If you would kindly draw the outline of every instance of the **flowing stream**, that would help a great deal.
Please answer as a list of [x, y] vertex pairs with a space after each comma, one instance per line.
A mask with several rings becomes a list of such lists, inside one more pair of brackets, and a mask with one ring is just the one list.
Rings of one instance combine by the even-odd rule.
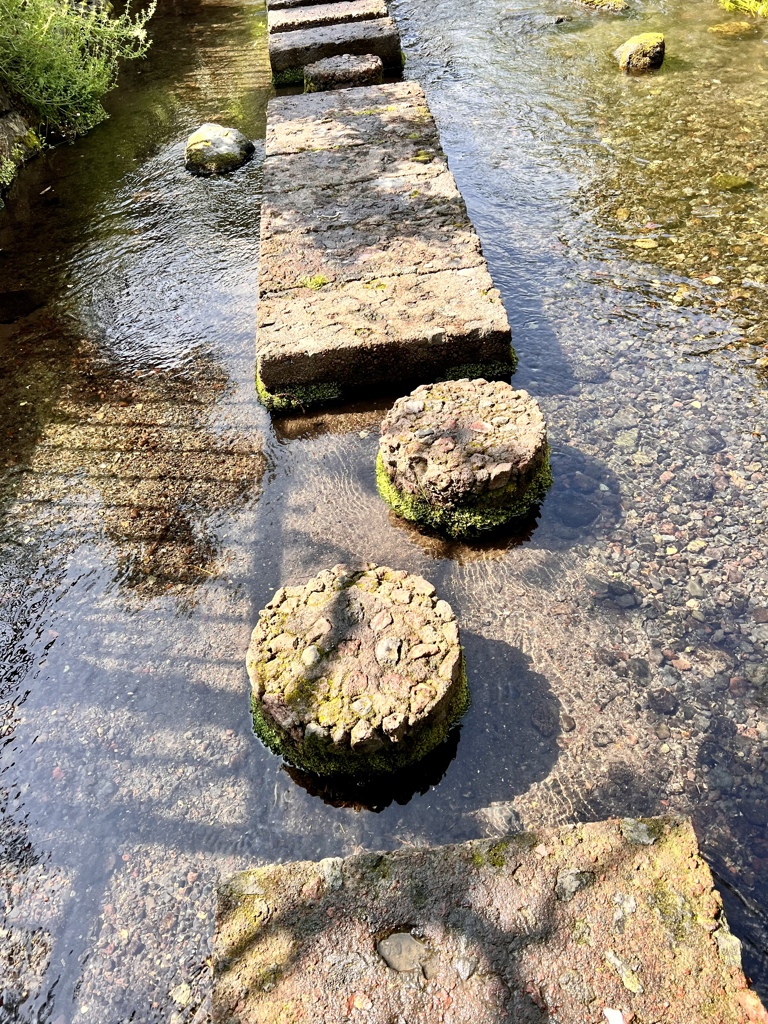
[[[0, 1022], [205, 1021], [216, 884], [223, 876], [254, 863], [450, 841], [569, 821], [670, 812], [690, 814], [744, 950], [745, 968], [764, 996], [768, 987], [768, 575], [765, 570], [768, 187], [768, 30], [761, 25], [739, 38], [707, 31], [735, 19], [708, 0], [635, 1], [629, 15], [596, 16], [568, 0], [394, 1], [411, 75], [422, 82], [512, 324], [520, 365], [515, 381], [538, 397], [548, 417], [555, 483], [538, 516], [518, 531], [475, 546], [443, 542], [394, 520], [376, 494], [373, 469], [384, 399], [273, 422], [254, 398], [254, 335], [261, 159], [270, 86], [263, 2], [203, 0], [160, 9], [149, 59], [127, 70], [106, 123], [74, 145], [54, 149], [25, 169], [0, 217], [0, 736]], [[258, 611], [282, 583], [302, 581], [325, 565], [364, 559], [423, 573], [453, 605], [462, 627], [474, 705], [446, 747], [388, 787], [336, 790], [287, 768], [252, 735], [244, 654]], [[233, 124], [258, 141], [255, 160], [225, 180], [197, 180], [183, 171], [183, 141], [204, 119]], [[619, 75], [610, 52], [633, 33], [657, 27], [667, 35], [668, 58], [661, 72], [642, 79]]]

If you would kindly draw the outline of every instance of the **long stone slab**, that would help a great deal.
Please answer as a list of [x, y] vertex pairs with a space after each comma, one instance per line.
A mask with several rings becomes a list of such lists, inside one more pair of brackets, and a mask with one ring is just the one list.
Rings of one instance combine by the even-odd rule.
[[672, 819], [622, 820], [542, 830], [441, 848], [420, 848], [261, 867], [236, 876], [219, 890], [214, 954], [213, 1024], [339, 1024], [343, 1021], [473, 1024], [625, 1024], [641, 1022], [742, 1024], [766, 1020], [759, 998], [748, 989], [740, 964], [740, 943], [730, 932], [708, 868], [700, 857], [691, 823]]
[[290, 8], [279, 10], [270, 9], [268, 13], [268, 30], [270, 34], [292, 31], [305, 30], [388, 17], [388, 9], [384, 0], [337, 0], [335, 2]]
[[346, 53], [355, 55], [372, 54], [381, 58], [386, 73], [399, 74], [402, 69], [402, 55], [399, 33], [393, 20], [389, 17], [380, 17], [375, 19], [316, 28], [269, 33], [268, 46], [274, 84], [279, 86], [302, 83], [304, 66], [325, 58], [336, 56]]
[[323, 4], [330, 2], [345, 2], [345, 0], [267, 0], [267, 11], [272, 11], [285, 10], [297, 7], [311, 6]]
[[471, 363], [511, 363], [510, 330], [503, 306], [487, 271], [480, 244], [445, 158], [422, 89], [415, 83], [396, 84], [272, 100], [269, 106], [259, 260], [258, 375], [267, 392], [290, 395], [291, 389], [331, 384], [347, 391], [410, 379], [428, 380], [452, 365]]

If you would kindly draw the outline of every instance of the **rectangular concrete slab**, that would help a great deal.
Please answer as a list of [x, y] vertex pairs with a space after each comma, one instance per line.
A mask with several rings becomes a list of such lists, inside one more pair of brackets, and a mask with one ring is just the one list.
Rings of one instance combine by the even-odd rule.
[[488, 273], [477, 236], [443, 154], [422, 89], [415, 83], [398, 84], [273, 100], [269, 106], [259, 261], [258, 374], [265, 389], [286, 395], [295, 386], [333, 384], [349, 392], [411, 379], [429, 380], [450, 366], [471, 363], [510, 363], [510, 331], [505, 312]]
[[410, 142], [409, 153], [415, 154], [426, 147], [442, 155], [437, 129], [420, 86], [414, 82], [401, 82], [306, 95], [281, 97], [271, 100], [268, 106], [266, 145], [266, 156], [307, 152], [332, 151], [352, 146], [368, 146], [384, 142], [389, 149], [395, 143]]
[[260, 297], [258, 317], [258, 374], [268, 391], [289, 391], [291, 386], [333, 382], [346, 390], [418, 379], [428, 379], [444, 368], [464, 363], [503, 361], [509, 357], [509, 327], [504, 309], [485, 267], [412, 274], [335, 284], [301, 287]]
[[[314, 6], [331, 2], [331, 0], [267, 0], [267, 8], [268, 12], [289, 9], [297, 7]], [[335, 2], [345, 2], [345, 0], [335, 0]]]
[[346, 1020], [380, 1024], [547, 1024], [626, 1024], [637, 1022], [745, 1024], [766, 1019], [759, 998], [747, 988], [740, 962], [740, 944], [729, 931], [719, 898], [689, 822], [668, 819], [622, 820], [550, 829], [440, 848], [418, 848], [256, 868], [238, 875], [220, 889], [214, 950], [213, 1024], [338, 1024]]
[[270, 9], [268, 16], [268, 32], [273, 33], [310, 29], [374, 19], [388, 16], [388, 10], [384, 0], [336, 0], [336, 2], [276, 10]]
[[306, 188], [285, 193], [273, 193], [269, 202], [262, 205], [259, 279], [261, 294], [302, 286], [321, 277], [328, 284], [484, 265], [481, 248], [451, 174], [445, 170], [442, 174], [419, 181], [417, 188], [408, 177], [379, 178], [363, 191], [356, 184], [315, 190]]
[[347, 53], [355, 55], [372, 54], [381, 58], [385, 71], [392, 74], [401, 72], [402, 64], [400, 37], [394, 21], [388, 17], [381, 17], [376, 19], [318, 28], [273, 33], [269, 35], [268, 46], [273, 78], [276, 85], [285, 85], [303, 82], [303, 70], [306, 65], [325, 58]]

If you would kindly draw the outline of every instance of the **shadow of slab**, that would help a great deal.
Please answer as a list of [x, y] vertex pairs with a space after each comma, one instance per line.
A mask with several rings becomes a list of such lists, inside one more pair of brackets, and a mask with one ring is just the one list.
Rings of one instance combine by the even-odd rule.
[[[214, 957], [213, 1021], [217, 1024], [275, 1024], [279, 1021], [337, 1022], [349, 1018], [381, 1024], [446, 1020], [483, 1024], [603, 1021], [613, 1009], [617, 1020], [639, 1020], [744, 1022], [764, 1011], [741, 972], [739, 943], [729, 932], [709, 870], [699, 856], [693, 828], [686, 820], [657, 818], [575, 825], [438, 848], [421, 848], [263, 867], [241, 873], [219, 889]], [[406, 954], [393, 962], [392, 947]]]

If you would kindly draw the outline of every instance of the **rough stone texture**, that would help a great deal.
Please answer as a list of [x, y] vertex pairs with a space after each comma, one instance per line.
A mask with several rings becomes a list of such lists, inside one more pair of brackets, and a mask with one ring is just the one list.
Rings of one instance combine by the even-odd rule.
[[[268, 11], [272, 11], [285, 10], [298, 7], [304, 7], [328, 4], [329, 0], [267, 0], [267, 7]], [[344, 2], [344, 0], [336, 0], [336, 2]]]
[[720, 23], [708, 27], [708, 32], [719, 37], [729, 39], [740, 39], [754, 36], [759, 33], [759, 28], [756, 22], [736, 21]]
[[615, 51], [615, 55], [621, 69], [627, 72], [644, 72], [661, 67], [665, 53], [665, 43], [664, 36], [660, 33], [644, 33], [631, 38]]
[[196, 175], [207, 176], [229, 172], [238, 168], [250, 159], [255, 149], [254, 144], [238, 130], [211, 123], [205, 123], [188, 138], [185, 151], [185, 167]]
[[337, 57], [328, 58], [306, 66], [304, 70], [304, 88], [307, 93], [334, 89], [378, 85], [382, 84], [383, 66], [380, 58], [371, 54], [356, 56], [349, 54], [343, 54]]
[[349, 390], [406, 379], [426, 379], [452, 364], [506, 362], [511, 369], [510, 330], [503, 307], [486, 268], [478, 239], [441, 150], [436, 128], [420, 86], [411, 82], [272, 100], [269, 106], [260, 248], [258, 331], [258, 373], [265, 392], [279, 395], [301, 386], [333, 385]]
[[238, 875], [220, 889], [214, 955], [214, 1024], [277, 1024], [283, 1022], [334, 1024], [343, 1021], [474, 1024], [582, 1024], [646, 1022], [740, 1024], [760, 1020], [765, 1011], [741, 972], [739, 943], [730, 933], [709, 870], [699, 856], [694, 831], [687, 821], [648, 819], [651, 843], [635, 844], [617, 819], [444, 847], [412, 849], [263, 867]]
[[292, 31], [313, 29], [388, 17], [388, 12], [385, 0], [336, 0], [336, 2], [289, 8], [281, 10], [270, 10], [268, 14], [268, 33], [279, 33]]
[[347, 53], [355, 55], [372, 54], [379, 56], [385, 69], [392, 74], [399, 73], [402, 68], [402, 55], [399, 33], [393, 20], [388, 16], [319, 28], [274, 32], [269, 34], [269, 53], [274, 83], [279, 86], [303, 82], [304, 67], [319, 60]]
[[299, 766], [321, 774], [386, 772], [418, 759], [438, 745], [467, 705], [466, 680], [457, 623], [449, 605], [436, 597], [434, 587], [421, 577], [369, 564], [358, 568], [338, 565], [309, 580], [306, 585], [280, 589], [261, 613], [248, 650], [247, 666], [252, 685], [255, 728], [266, 744]]
[[507, 382], [463, 379], [421, 386], [396, 402], [382, 422], [379, 450], [379, 480], [382, 496], [407, 518], [447, 529], [455, 535], [497, 526], [511, 518], [526, 514], [541, 498], [550, 480], [545, 421], [537, 402], [524, 391], [515, 391]]
[[24, 116], [14, 109], [12, 100], [0, 86], [0, 195], [10, 186], [20, 166], [28, 160], [40, 150], [41, 144], [38, 136], [31, 128]]

